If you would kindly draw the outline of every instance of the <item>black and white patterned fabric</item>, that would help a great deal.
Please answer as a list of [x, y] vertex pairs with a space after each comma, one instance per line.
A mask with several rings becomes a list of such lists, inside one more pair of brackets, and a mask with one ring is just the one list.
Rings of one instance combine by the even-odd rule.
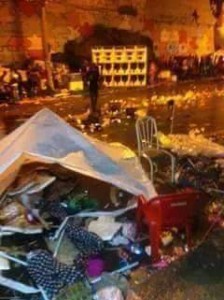
[[[74, 245], [79, 251], [87, 256], [95, 255], [100, 253], [103, 249], [104, 245], [103, 241], [97, 234], [90, 232], [84, 228], [79, 225], [79, 221], [77, 219], [73, 219], [68, 221], [65, 228], [65, 233], [67, 237], [71, 240]], [[68, 216], [66, 210], [59, 204], [61, 203], [53, 203], [50, 207], [50, 214], [54, 217], [61, 221], [61, 222]]]
[[53, 257], [51, 253], [45, 250], [37, 250], [29, 253], [27, 263], [28, 261], [28, 271], [35, 283], [43, 288], [47, 294], [50, 300], [64, 287], [84, 279], [85, 277], [85, 264], [81, 256], [79, 259], [78, 257], [74, 265], [70, 266], [63, 264], [59, 262]]
[[47, 209], [52, 217], [53, 217], [61, 221], [62, 222], [68, 215], [64, 207], [61, 206], [60, 202], [55, 201], [55, 202], [50, 203], [47, 207]]
[[102, 239], [96, 234], [88, 231], [84, 228], [77, 226], [72, 223], [72, 220], [71, 220], [67, 222], [65, 229], [65, 233], [79, 251], [85, 255], [88, 256], [99, 254], [103, 249], [104, 245]]

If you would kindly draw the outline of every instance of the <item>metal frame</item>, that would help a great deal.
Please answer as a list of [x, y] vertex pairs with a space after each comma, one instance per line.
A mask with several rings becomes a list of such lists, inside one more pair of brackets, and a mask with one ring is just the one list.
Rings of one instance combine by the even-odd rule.
[[136, 135], [137, 139], [138, 151], [138, 155], [140, 158], [143, 157], [146, 159], [150, 166], [151, 179], [153, 182], [154, 178], [154, 164], [151, 158], [147, 153], [148, 150], [153, 149], [161, 153], [163, 153], [167, 155], [170, 159], [171, 167], [171, 182], [175, 182], [175, 158], [173, 154], [166, 150], [161, 148], [160, 147], [158, 139], [158, 130], [156, 121], [153, 117], [147, 116], [148, 117], [138, 118], [135, 124]]
[[150, 117], [145, 117], [143, 118], [138, 118], [135, 125], [137, 139], [138, 149], [138, 154], [139, 156], [150, 148], [159, 149], [159, 144], [157, 136], [158, 132], [156, 121], [154, 118]]

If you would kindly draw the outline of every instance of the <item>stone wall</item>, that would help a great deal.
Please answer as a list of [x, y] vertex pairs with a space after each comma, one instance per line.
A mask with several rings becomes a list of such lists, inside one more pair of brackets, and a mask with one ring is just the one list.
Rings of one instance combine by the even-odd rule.
[[[213, 37], [213, 28], [214, 20], [210, 11], [209, 0], [161, 0], [159, 1], [153, 0], [59, 0], [55, 0], [47, 5], [47, 17], [48, 23], [49, 41], [52, 51], [57, 52], [62, 50], [66, 41], [74, 39], [78, 40], [82, 40], [91, 35], [95, 24], [102, 24], [109, 27], [115, 27], [139, 32], [144, 35], [151, 37], [154, 42], [155, 51], [161, 56], [193, 54], [197, 54], [202, 55], [213, 51], [214, 38]], [[33, 56], [39, 57], [42, 52], [40, 18], [37, 5], [33, 6], [25, 0], [0, 0], [0, 18], [1, 22], [0, 39], [0, 64], [6, 62], [19, 60], [28, 53]], [[123, 5], [132, 5], [137, 8], [138, 13], [137, 16], [120, 15], [117, 8]]]

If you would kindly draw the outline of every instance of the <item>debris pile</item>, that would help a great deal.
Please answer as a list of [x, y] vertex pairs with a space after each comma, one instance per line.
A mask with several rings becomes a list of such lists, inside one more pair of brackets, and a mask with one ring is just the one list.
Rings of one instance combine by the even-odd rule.
[[88, 109], [85, 113], [78, 115], [68, 115], [67, 119], [69, 123], [70, 122], [74, 123], [75, 126], [81, 130], [90, 133], [98, 132], [111, 125], [116, 124], [120, 124], [128, 120], [132, 119], [132, 120], [136, 118], [137, 110], [137, 104], [130, 101], [118, 100], [112, 100], [108, 103], [105, 103], [101, 108], [99, 112], [93, 114], [92, 115]]
[[203, 135], [204, 129], [202, 128], [201, 130], [197, 129], [193, 129], [187, 134], [170, 134], [166, 136], [163, 133], [159, 133], [159, 141], [164, 148], [171, 149], [175, 153], [180, 156], [185, 155], [195, 156], [202, 155], [209, 157], [221, 157], [224, 153], [224, 146], [218, 144], [213, 142], [211, 138], [207, 138]]
[[[1, 248], [11, 252], [13, 247], [13, 252], [18, 251], [27, 256], [27, 267], [28, 273], [36, 284], [42, 287], [46, 292], [48, 299], [62, 299], [62, 294], [69, 299], [79, 299], [78, 295], [92, 299], [94, 292], [102, 300], [108, 295], [117, 295], [118, 299], [127, 299], [129, 284], [125, 282], [125, 293], [120, 285], [124, 284], [124, 276], [114, 275], [122, 271], [126, 272], [137, 266], [142, 260], [150, 258], [144, 250], [144, 243], [148, 243], [146, 238], [143, 243], [138, 238], [132, 210], [125, 212], [131, 198], [127, 193], [124, 199], [124, 191], [114, 202], [114, 196], [110, 201], [110, 194], [103, 183], [92, 181], [71, 171], [65, 170], [57, 165], [45, 165], [38, 162], [22, 166], [17, 176], [1, 200], [1, 223], [2, 241]], [[16, 245], [8, 244], [8, 238], [6, 234], [23, 234], [24, 245], [17, 249]], [[66, 240], [72, 244], [74, 250], [63, 248], [65, 262], [59, 260], [58, 252]], [[38, 234], [40, 242], [35, 242], [35, 249], [33, 249], [33, 243], [29, 244], [29, 235], [35, 240]], [[96, 183], [100, 192], [99, 198], [103, 197], [105, 201], [101, 201], [97, 198]], [[88, 191], [89, 186], [84, 184], [90, 181], [91, 187]], [[55, 248], [47, 247], [54, 242]], [[125, 210], [117, 216], [118, 210]], [[105, 216], [105, 210], [111, 214]], [[13, 274], [12, 268], [7, 274]], [[111, 279], [108, 282], [107, 277]]]
[[[25, 234], [24, 241], [26, 246], [19, 247], [21, 252], [27, 255], [27, 270], [32, 279], [45, 290], [49, 299], [63, 299], [77, 299], [78, 294], [91, 300], [94, 294], [100, 299], [126, 299], [130, 299], [130, 294], [137, 299], [135, 293], [130, 291], [129, 283], [122, 275], [118, 275], [120, 272], [132, 276], [131, 270], [140, 265], [150, 266], [150, 273], [165, 267], [188, 252], [185, 235], [174, 228], [170, 231], [163, 232], [161, 236], [161, 260], [153, 266], [150, 261], [151, 251], [148, 233], [144, 229], [139, 236], [135, 221], [135, 210], [126, 210], [132, 197], [126, 193], [118, 194], [116, 200], [111, 195], [106, 188], [105, 184], [94, 181], [58, 166], [39, 163], [32, 163], [22, 167], [1, 202], [2, 218], [1, 216], [2, 229], [6, 226], [8, 232], [15, 235], [19, 232]], [[42, 243], [35, 242], [35, 249], [26, 241], [26, 234], [32, 234], [34, 241], [37, 233]], [[12, 245], [7, 245], [7, 238], [3, 235], [1, 248], [10, 250]], [[63, 247], [63, 262], [59, 253]], [[66, 246], [67, 242], [71, 243], [72, 249]], [[8, 220], [13, 220], [13, 224], [7, 224]], [[22, 224], [21, 219], [27, 222]], [[119, 210], [124, 212], [116, 214]], [[12, 230], [19, 227], [17, 231]], [[57, 273], [57, 280], [54, 278]]]
[[[21, 275], [25, 268], [28, 272], [23, 278], [30, 277], [46, 294], [49, 299], [91, 299], [96, 296], [100, 299], [123, 300], [138, 299], [130, 287], [124, 275], [132, 277], [132, 270], [139, 266], [146, 266], [150, 274], [168, 265], [188, 253], [187, 238], [186, 233], [176, 227], [165, 229], [158, 235], [161, 260], [152, 264], [154, 245], [147, 228], [138, 228], [136, 210], [139, 205], [136, 197], [149, 191], [151, 197], [157, 196], [154, 188], [143, 171], [136, 173], [136, 166], [139, 162], [131, 150], [114, 143], [113, 147], [90, 138], [86, 139], [82, 135], [50, 113], [45, 111], [28, 123], [29, 133], [37, 138], [34, 143], [17, 143], [19, 150], [11, 142], [12, 136], [6, 137], [8, 155], [4, 160], [5, 141], [1, 144], [4, 162], [3, 171], [6, 162], [14, 162], [2, 182], [7, 186], [2, 192], [0, 201], [1, 257], [18, 262], [5, 254], [15, 252], [20, 259], [25, 254], [26, 263], [21, 270]], [[159, 139], [161, 144], [177, 154], [178, 158], [176, 173], [176, 190], [189, 187], [211, 194], [213, 190], [222, 190], [223, 177], [221, 163], [222, 147], [206, 139], [195, 130], [185, 137], [160, 135]], [[112, 102], [105, 112], [104, 117], [108, 118], [110, 123], [121, 118], [135, 118], [138, 107], [120, 102]], [[219, 218], [219, 224], [223, 225], [222, 205], [214, 200], [208, 208], [208, 220], [213, 221]], [[23, 124], [20, 137], [24, 142], [27, 125]], [[6, 286], [6, 280], [3, 275], [0, 279], [0, 285]], [[13, 242], [17, 239], [24, 242], [19, 247]], [[5, 273], [13, 277], [15, 267]], [[21, 165], [15, 157], [15, 153], [22, 161]], [[7, 285], [9, 289], [18, 287], [14, 281], [15, 286]], [[45, 124], [40, 131], [38, 126]], [[14, 180], [9, 180], [10, 175]], [[56, 128], [60, 128], [59, 133]]]

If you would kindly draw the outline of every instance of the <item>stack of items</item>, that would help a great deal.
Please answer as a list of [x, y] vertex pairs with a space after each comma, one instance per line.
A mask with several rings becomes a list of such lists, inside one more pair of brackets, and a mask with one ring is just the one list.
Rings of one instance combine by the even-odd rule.
[[103, 79], [103, 84], [108, 87], [141, 86], [145, 86], [147, 83], [147, 47], [143, 46], [129, 46], [127, 47], [96, 47], [92, 49], [92, 58], [93, 62], [101, 66], [101, 72]]

